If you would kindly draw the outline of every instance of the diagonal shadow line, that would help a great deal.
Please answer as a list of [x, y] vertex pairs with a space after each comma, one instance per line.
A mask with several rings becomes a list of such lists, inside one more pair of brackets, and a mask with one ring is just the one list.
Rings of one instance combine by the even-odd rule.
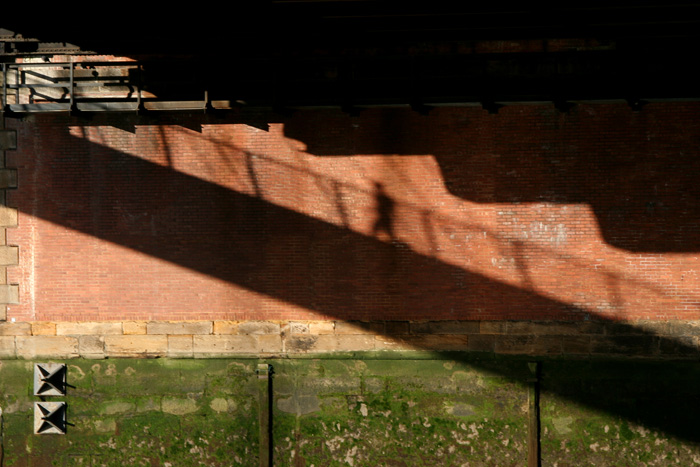
[[[559, 320], [577, 320], [592, 312], [499, 282], [415, 252], [400, 242], [389, 244], [265, 201], [73, 136], [54, 134], [57, 147], [71, 147], [69, 155], [62, 153], [35, 170], [42, 185], [29, 188], [35, 199], [12, 197], [26, 213], [245, 288], [341, 320], [431, 320], [449, 307], [455, 320], [485, 319], [510, 314], [515, 307], [526, 321], [533, 314]], [[691, 441], [700, 441], [700, 434], [681, 421], [698, 414], [697, 404], [690, 409], [666, 398], [649, 410], [611, 398], [595, 397], [596, 391], [571, 391], [571, 376], [557, 376], [554, 372], [546, 388], [566, 398], [623, 417], [641, 420], [643, 424]], [[692, 345], [624, 324], [617, 324], [629, 335], [650, 344], [675, 348], [680, 356], [697, 354]], [[657, 376], [666, 364], [629, 360], [618, 363], [625, 371], [637, 374], [652, 365]], [[508, 377], [516, 377], [488, 359], [476, 363]], [[683, 383], [695, 378], [696, 368], [686, 368]], [[152, 213], [148, 219], [137, 215], [124, 217], [123, 213]], [[611, 345], [625, 346], [627, 341], [611, 339]], [[635, 356], [635, 346], [630, 344], [628, 356]], [[575, 364], [590, 367], [596, 363], [587, 362]]]

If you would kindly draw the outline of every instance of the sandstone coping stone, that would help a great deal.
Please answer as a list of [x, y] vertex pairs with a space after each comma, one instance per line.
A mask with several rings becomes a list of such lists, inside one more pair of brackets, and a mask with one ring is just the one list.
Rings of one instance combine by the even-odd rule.
[[213, 322], [213, 334], [238, 334], [238, 322], [236, 321], [217, 320]]
[[213, 323], [210, 321], [175, 322], [161, 322], [160, 321], [147, 323], [147, 334], [185, 335], [206, 334], [211, 334], [213, 329]]
[[259, 352], [264, 353], [278, 353], [282, 352], [282, 335], [268, 334], [266, 335], [260, 335], [256, 336], [258, 341], [258, 348]]
[[12, 150], [17, 148], [17, 134], [16, 130], [12, 129], [0, 129], [0, 150]]
[[56, 324], [52, 322], [32, 322], [31, 325], [32, 331], [32, 335], [36, 336], [43, 335], [56, 335]]
[[222, 357], [234, 356], [238, 354], [254, 354], [258, 352], [258, 343], [257, 336], [249, 335], [197, 335], [193, 337], [193, 356], [197, 358]]
[[0, 204], [0, 227], [16, 227], [18, 224], [18, 210], [15, 208], [8, 207]]
[[15, 336], [8, 336], [0, 335], [0, 358], [16, 358], [16, 351]]
[[17, 170], [13, 168], [2, 168], [0, 171], [0, 189], [17, 188]]
[[147, 323], [143, 321], [123, 321], [122, 326], [123, 334], [128, 335], [139, 335], [147, 333]]
[[56, 335], [121, 335], [123, 331], [121, 322], [59, 322], [55, 324], [55, 329]]
[[15, 339], [17, 357], [25, 359], [46, 358], [62, 358], [69, 359], [80, 357], [78, 341], [77, 337], [61, 336], [35, 336], [17, 336]]
[[19, 304], [19, 286], [14, 284], [0, 284], [0, 304]]
[[81, 357], [89, 359], [102, 359], [106, 358], [104, 342], [104, 337], [97, 335], [82, 335], [78, 337], [78, 348]]
[[318, 322], [313, 322], [309, 323], [309, 333], [314, 335], [331, 334], [335, 334], [335, 322], [331, 321], [320, 321]]
[[16, 246], [0, 245], [0, 266], [8, 266], [17, 265], [19, 261], [19, 248]]
[[171, 358], [192, 358], [194, 354], [193, 353], [194, 346], [193, 345], [193, 337], [190, 335], [169, 335], [167, 338], [167, 356]]
[[251, 321], [249, 322], [243, 322], [239, 323], [238, 328], [238, 333], [242, 335], [261, 334], [279, 334], [281, 330], [280, 324], [266, 321]]
[[32, 327], [30, 323], [26, 322], [0, 322], [0, 336], [12, 336], [27, 335], [31, 335], [32, 331]]
[[105, 347], [105, 352], [108, 357], [129, 357], [133, 358], [146, 357], [161, 357], [166, 355], [168, 343], [166, 335], [109, 335], [104, 337]]
[[282, 327], [282, 333], [287, 334], [310, 334], [309, 324], [302, 322], [296, 322], [292, 321], [283, 326]]
[[447, 334], [451, 335], [460, 334], [467, 334], [478, 333], [480, 330], [480, 323], [477, 321], [429, 321], [425, 322], [416, 322], [410, 324], [410, 328], [413, 333], [422, 334]]

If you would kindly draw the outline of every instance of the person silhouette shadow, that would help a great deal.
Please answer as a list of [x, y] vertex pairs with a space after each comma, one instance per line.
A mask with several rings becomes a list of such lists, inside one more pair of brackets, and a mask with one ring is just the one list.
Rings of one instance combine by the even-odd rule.
[[382, 239], [382, 236], [388, 237], [388, 240], [392, 241], [392, 242], [396, 240], [393, 224], [395, 204], [392, 198], [388, 196], [382, 183], [375, 182], [375, 197], [377, 216], [372, 229], [372, 235], [377, 238]]

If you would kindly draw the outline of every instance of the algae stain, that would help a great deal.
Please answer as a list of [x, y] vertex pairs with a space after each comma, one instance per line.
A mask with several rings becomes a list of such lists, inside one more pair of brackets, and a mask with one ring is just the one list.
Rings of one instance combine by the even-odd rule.
[[552, 419], [552, 423], [556, 431], [560, 434], [564, 435], [572, 432], [573, 431], [570, 426], [574, 420], [570, 415], [566, 417], [561, 417]]
[[445, 402], [445, 409], [448, 414], [460, 417], [467, 417], [471, 416], [476, 415], [476, 411], [474, 406], [467, 404], [463, 403], [459, 403]]
[[164, 398], [161, 403], [162, 411], [168, 413], [175, 415], [182, 415], [195, 412], [198, 410], [197, 404], [194, 400], [187, 398], [176, 398], [170, 397], [168, 398]]

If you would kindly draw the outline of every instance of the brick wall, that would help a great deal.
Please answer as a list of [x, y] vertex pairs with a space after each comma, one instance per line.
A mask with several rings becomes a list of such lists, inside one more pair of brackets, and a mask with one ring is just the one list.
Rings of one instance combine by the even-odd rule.
[[222, 119], [185, 114], [152, 119], [130, 115], [95, 116], [90, 120], [47, 114], [7, 122], [17, 133], [18, 149], [7, 153], [7, 166], [18, 170], [18, 189], [8, 191], [8, 205], [18, 208], [18, 226], [7, 230], [8, 244], [19, 246], [19, 265], [8, 269], [8, 283], [19, 284], [19, 304], [9, 306], [6, 317], [20, 321], [203, 320], [561, 320], [574, 321], [695, 320], [700, 317], [699, 280], [698, 146], [700, 103], [653, 103], [634, 113], [626, 104], [580, 104], [564, 115], [548, 105], [508, 105], [492, 116], [478, 107], [435, 108], [427, 117], [401, 109], [370, 109], [354, 118], [335, 110], [302, 111], [290, 117], [244, 114]]

